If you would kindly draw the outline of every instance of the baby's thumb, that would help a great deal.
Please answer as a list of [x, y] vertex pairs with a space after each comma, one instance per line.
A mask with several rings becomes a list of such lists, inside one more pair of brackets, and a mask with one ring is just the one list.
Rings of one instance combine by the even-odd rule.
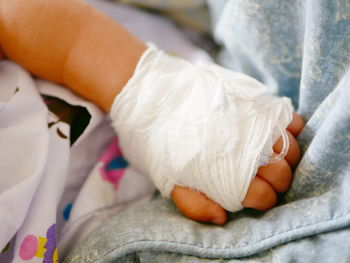
[[180, 211], [187, 217], [193, 220], [201, 222], [208, 222], [221, 225], [227, 222], [227, 216], [225, 211], [222, 207], [202, 193], [192, 189], [185, 187], [178, 186], [176, 185], [173, 189], [171, 196], [172, 200]]

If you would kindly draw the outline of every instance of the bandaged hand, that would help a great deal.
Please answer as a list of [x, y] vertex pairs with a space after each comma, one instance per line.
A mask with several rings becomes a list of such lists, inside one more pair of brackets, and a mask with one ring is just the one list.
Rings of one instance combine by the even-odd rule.
[[[303, 126], [301, 119], [297, 116], [292, 125], [293, 111], [290, 100], [286, 98], [278, 98], [267, 94], [267, 88], [256, 80], [245, 75], [234, 72], [213, 64], [192, 64], [182, 59], [170, 56], [151, 46], [143, 54], [132, 77], [115, 100], [110, 113], [113, 125], [120, 138], [121, 148], [126, 159], [138, 170], [150, 176], [163, 196], [172, 197], [179, 208], [186, 214], [187, 207], [192, 207], [196, 204], [182, 206], [185, 202], [183, 192], [191, 188], [194, 195], [202, 195], [204, 199], [219, 205], [217, 211], [202, 220], [221, 224], [226, 221], [223, 210], [234, 212], [248, 206], [262, 210], [268, 209], [276, 203], [276, 194], [287, 190], [292, 178], [291, 166], [299, 162], [300, 152], [293, 136], [285, 129], [291, 124], [291, 131], [296, 135]], [[260, 189], [266, 188], [260, 195], [251, 187], [255, 186]], [[250, 195], [259, 200], [264, 199], [261, 203], [245, 198]], [[193, 217], [187, 213], [189, 217], [200, 220], [197, 215]]]
[[14, 61], [36, 76], [65, 86], [85, 98], [92, 101], [108, 113], [113, 103], [111, 115], [114, 125], [121, 138], [124, 153], [131, 164], [151, 177], [163, 195], [171, 198], [182, 213], [193, 220], [223, 224], [226, 220], [225, 209], [235, 211], [245, 206], [265, 211], [276, 204], [276, 194], [287, 191], [292, 179], [291, 166], [295, 166], [300, 159], [300, 151], [294, 137], [300, 132], [304, 124], [300, 116], [291, 113], [290, 102], [286, 99], [280, 99], [267, 95], [263, 85], [246, 76], [234, 73], [215, 65], [192, 65], [180, 59], [172, 57], [154, 49], [146, 50], [146, 45], [121, 26], [81, 0], [0, 0], [0, 49], [5, 57]]

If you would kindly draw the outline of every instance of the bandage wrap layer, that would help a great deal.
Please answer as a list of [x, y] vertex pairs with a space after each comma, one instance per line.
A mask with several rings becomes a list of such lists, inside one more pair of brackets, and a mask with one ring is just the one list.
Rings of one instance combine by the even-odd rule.
[[[281, 134], [286, 138], [285, 129], [292, 120], [292, 108], [290, 100], [286, 98], [279, 98], [269, 95], [265, 86], [251, 77], [234, 72], [214, 64], [192, 64], [184, 60], [169, 55], [151, 46], [142, 56], [132, 77], [114, 101], [110, 115], [113, 126], [119, 136], [123, 154], [130, 164], [140, 171], [150, 176], [163, 196], [169, 197], [174, 185], [186, 186], [200, 191], [229, 211], [233, 212], [242, 209], [242, 202], [259, 166], [270, 161], [273, 154], [272, 146]], [[285, 140], [283, 153], [276, 158], [282, 158], [289, 143]]]

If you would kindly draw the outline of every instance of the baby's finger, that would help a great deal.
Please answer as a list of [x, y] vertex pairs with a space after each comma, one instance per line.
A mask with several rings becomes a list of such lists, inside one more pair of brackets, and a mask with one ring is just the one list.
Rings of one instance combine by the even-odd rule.
[[288, 190], [289, 187], [293, 178], [291, 169], [288, 163], [285, 159], [283, 159], [277, 162], [273, 163], [272, 163], [266, 166], [261, 166], [258, 170], [256, 175], [260, 177], [269, 183], [274, 189], [277, 193], [282, 193]]
[[171, 198], [179, 210], [187, 217], [193, 220], [201, 222], [210, 222], [216, 224], [224, 224], [227, 220], [227, 216], [225, 210], [218, 204], [209, 198], [204, 194], [198, 191], [185, 187], [175, 185], [171, 194]]
[[294, 112], [293, 113], [293, 119], [287, 128], [288, 131], [290, 132], [295, 136], [296, 136], [301, 132], [305, 125], [305, 123], [301, 116]]
[[272, 186], [264, 180], [258, 176], [255, 176], [249, 188], [245, 198], [241, 204], [245, 207], [263, 211], [267, 210], [271, 208], [276, 204], [277, 200], [277, 196]]
[[[287, 130], [287, 134], [289, 139], [289, 148], [285, 158], [289, 164], [293, 167], [294, 167], [297, 165], [301, 158], [301, 152], [298, 143], [293, 135]], [[283, 147], [283, 142], [281, 136], [276, 142], [274, 146], [273, 145], [273, 149], [276, 153], [280, 153]]]

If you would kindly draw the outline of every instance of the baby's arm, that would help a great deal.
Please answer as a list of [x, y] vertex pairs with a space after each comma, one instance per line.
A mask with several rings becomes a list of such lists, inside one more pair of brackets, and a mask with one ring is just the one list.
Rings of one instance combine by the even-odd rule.
[[3, 50], [6, 55], [35, 75], [48, 80], [65, 85], [82, 96], [94, 102], [104, 110], [108, 111], [115, 97], [133, 74], [137, 61], [146, 48], [145, 44], [119, 25], [93, 8], [79, 0], [63, 0], [59, 1], [49, 0], [30, 0], [26, 1], [20, 0], [0, 0], [0, 42]]
[[[116, 95], [120, 92], [124, 85], [133, 74], [136, 65], [140, 57], [146, 49], [145, 45], [122, 27], [96, 10], [79, 0], [63, 0], [59, 1], [51, 0], [0, 0], [0, 44], [6, 56], [18, 63], [35, 75], [45, 79], [65, 85], [82, 96], [94, 102], [104, 110], [108, 112]], [[289, 164], [294, 165], [299, 161], [300, 157], [299, 149], [293, 136], [290, 137], [291, 145], [290, 150], [286, 157], [287, 161], [283, 159], [277, 166], [267, 166], [260, 170], [260, 175], [253, 180], [243, 204], [248, 207], [264, 210], [273, 206], [276, 202], [276, 192], [286, 191], [291, 181], [291, 175]], [[225, 223], [226, 215], [222, 207], [206, 197], [205, 195], [187, 188], [175, 186], [172, 194], [172, 198], [181, 211], [190, 218], [200, 221], [208, 221], [216, 223]], [[304, 122], [296, 115], [288, 129], [295, 135], [300, 132]], [[270, 176], [277, 172], [277, 176]]]
[[[94, 102], [108, 113], [114, 99], [121, 90], [133, 73], [139, 58], [146, 49], [146, 45], [118, 24], [90, 6], [79, 0], [0, 0], [0, 58], [4, 55], [22, 66], [31, 73], [44, 79], [65, 85], [83, 97]], [[200, 213], [200, 218], [191, 218], [203, 221], [210, 221], [213, 214], [226, 218], [224, 210], [212, 201], [213, 208], [208, 209], [208, 202], [205, 198], [205, 211]], [[186, 208], [191, 205], [192, 198], [185, 193], [191, 191], [181, 189], [179, 196], [185, 199], [178, 202]], [[211, 213], [206, 215], [206, 211]]]

